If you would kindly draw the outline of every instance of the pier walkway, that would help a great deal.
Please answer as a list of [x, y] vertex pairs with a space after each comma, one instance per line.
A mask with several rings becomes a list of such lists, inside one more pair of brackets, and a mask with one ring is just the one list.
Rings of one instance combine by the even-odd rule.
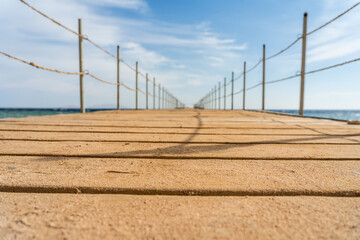
[[249, 111], [186, 110], [113, 111], [0, 120], [0, 235], [7, 239], [18, 238], [55, 239], [90, 239], [94, 238], [113, 239], [274, 239], [360, 239], [360, 126], [337, 121], [297, 117]]

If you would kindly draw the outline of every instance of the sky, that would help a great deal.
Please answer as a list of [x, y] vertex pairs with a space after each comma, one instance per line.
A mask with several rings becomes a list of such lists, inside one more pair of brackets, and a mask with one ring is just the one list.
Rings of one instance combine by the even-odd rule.
[[[303, 13], [308, 12], [308, 31], [312, 30], [338, 15], [356, 3], [356, 0], [304, 0], [300, 1], [278, 0], [182, 0], [175, 1], [158, 0], [27, 0], [29, 4], [72, 29], [77, 30], [78, 17], [83, 21], [83, 34], [112, 53], [116, 55], [116, 45], [120, 45], [121, 59], [133, 66], [138, 60], [140, 72], [148, 74], [190, 108], [220, 82], [230, 80], [232, 70], [237, 77], [243, 70], [243, 64], [245, 60], [249, 68], [258, 62], [262, 55], [262, 45], [266, 43], [266, 54], [269, 56], [279, 51], [295, 40], [302, 32]], [[0, 34], [0, 50], [22, 59], [47, 67], [72, 72], [78, 72], [78, 38], [35, 12], [18, 0], [0, 0]], [[48, 72], [20, 63], [0, 55], [0, 107], [60, 108], [79, 107], [79, 77]], [[360, 57], [360, 8], [359, 6], [335, 22], [308, 37], [306, 70], [310, 71]], [[305, 109], [360, 109], [360, 61], [345, 66], [307, 76], [305, 84]], [[300, 78], [296, 78], [291, 80], [266, 86], [266, 109], [299, 109]], [[266, 80], [269, 81], [293, 75], [299, 72], [301, 64], [301, 40], [295, 46], [278, 57], [266, 62]], [[116, 60], [84, 41], [84, 69], [107, 81], [116, 82]], [[116, 86], [104, 84], [85, 76], [85, 107], [116, 107]], [[246, 92], [246, 109], [261, 109], [261, 87]], [[130, 86], [135, 88], [135, 73], [121, 63], [120, 80]], [[135, 93], [121, 87], [121, 107], [134, 108]], [[260, 66], [247, 75], [246, 83], [248, 87], [254, 85], [262, 80], [262, 68]], [[236, 108], [242, 108], [242, 94], [234, 96]], [[235, 82], [235, 92], [240, 90], [243, 84], [242, 78]], [[140, 108], [145, 107], [145, 96], [140, 94]], [[145, 80], [140, 78], [139, 87], [145, 91]], [[227, 99], [227, 109], [231, 100]]]

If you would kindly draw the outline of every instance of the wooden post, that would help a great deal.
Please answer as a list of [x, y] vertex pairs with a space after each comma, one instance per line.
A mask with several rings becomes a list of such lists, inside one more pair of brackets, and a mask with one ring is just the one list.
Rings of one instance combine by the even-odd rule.
[[[79, 42], [79, 72], [82, 73], [83, 73], [83, 48], [82, 29], [82, 23], [81, 19], [78, 19], [78, 24]], [[84, 94], [84, 75], [82, 74], [79, 75], [80, 79], [80, 111], [81, 113], [85, 113], [86, 109], [85, 111]]]
[[206, 96], [204, 101], [205, 103], [204, 104], [204, 108], [207, 109], [209, 108], [209, 94], [206, 95], [208, 96]]
[[208, 107], [210, 110], [212, 105], [211, 98], [211, 92], [207, 95], [209, 95], [208, 99], [209, 98], [208, 106], [209, 105]]
[[117, 52], [116, 67], [117, 68], [116, 75], [116, 80], [117, 84], [116, 89], [116, 109], [119, 110], [120, 110], [120, 47], [118, 44], [117, 48]]
[[165, 100], [165, 90], [163, 86], [162, 88], [162, 109], [165, 109], [165, 104], [164, 106]]
[[226, 110], [226, 78], [224, 78], [224, 110]]
[[243, 77], [244, 75], [243, 82], [243, 110], [245, 110], [245, 104], [246, 94], [245, 96], [246, 92], [246, 62], [244, 62], [244, 72]]
[[160, 109], [161, 94], [161, 84], [159, 84], [158, 89], [158, 99], [159, 97], [158, 104], [158, 109]]
[[205, 106], [203, 107], [207, 109], [209, 105], [208, 101], [209, 97], [209, 95], [207, 95], [207, 96], [204, 101], [205, 101]]
[[212, 95], [208, 94], [207, 101], [207, 108], [210, 109], [211, 105], [211, 96]]
[[212, 107], [212, 89], [210, 93], [209, 91], [209, 98], [208, 96], [209, 100], [209, 104], [208, 102], [209, 105], [208, 108], [211, 109]]
[[234, 72], [232, 72], [232, 81], [231, 79], [232, 83], [232, 87], [231, 100], [231, 110], [235, 109], [234, 108], [234, 103], [233, 99], [234, 95]]
[[265, 108], [265, 69], [266, 53], [266, 46], [264, 43], [263, 48], [263, 60], [262, 58], [263, 63], [263, 67], [262, 82], [262, 109], [264, 112]]
[[138, 110], [138, 62], [136, 62], [136, 110]]
[[211, 93], [212, 92], [208, 93], [208, 109], [211, 109], [211, 105], [212, 107], [211, 102]]
[[215, 109], [215, 90], [213, 87], [212, 92], [212, 109]]
[[306, 53], [306, 49], [307, 31], [307, 14], [305, 11], [303, 21], [303, 27], [302, 46], [302, 52], [301, 71], [301, 81], [300, 96], [300, 100], [299, 115], [303, 116], [304, 114], [304, 89], [305, 81]]
[[211, 98], [212, 105], [211, 109], [214, 109], [214, 90], [212, 87], [212, 90], [211, 95], [212, 93]]
[[214, 100], [214, 108], [216, 111], [217, 107], [217, 87], [215, 84], [214, 89], [215, 93], [214, 97], [215, 95]]
[[148, 111], [148, 81], [149, 81], [148, 77], [148, 73], [146, 73], [146, 108]]
[[213, 87], [212, 92], [212, 109], [215, 109], [215, 90]]
[[221, 84], [219, 81], [218, 86], [219, 91], [218, 106], [219, 111], [221, 108]]
[[156, 85], [155, 81], [156, 81], [154, 76], [153, 81], [153, 110], [155, 110], [156, 96]]
[[211, 109], [211, 93], [208, 93], [208, 104], [207, 102], [208, 106], [208, 109]]

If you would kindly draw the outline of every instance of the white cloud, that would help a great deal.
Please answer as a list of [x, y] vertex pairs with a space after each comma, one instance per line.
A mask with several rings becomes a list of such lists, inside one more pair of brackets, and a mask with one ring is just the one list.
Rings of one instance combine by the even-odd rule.
[[358, 52], [358, 55], [360, 55], [360, 49], [359, 40], [360, 36], [359, 34], [359, 38], [355, 39], [352, 37], [344, 38], [325, 44], [322, 45], [312, 49], [308, 52], [309, 56], [309, 60], [308, 61], [309, 63], [328, 60], [335, 59], [348, 56], [351, 54]]
[[153, 51], [146, 50], [145, 48], [138, 44], [134, 43], [127, 43], [124, 45], [125, 51], [124, 49], [125, 56], [128, 56], [127, 60], [128, 59], [132, 61], [132, 62], [139, 61], [140, 64], [142, 64], [148, 68], [153, 69], [157, 66], [159, 66], [169, 62], [169, 59]]
[[[83, 18], [83, 34], [111, 52], [116, 54], [116, 45], [121, 45], [121, 57], [131, 65], [135, 67], [135, 61], [139, 61], [140, 70], [144, 73], [148, 72], [151, 78], [155, 76], [158, 82], [164, 84], [173, 91], [175, 95], [181, 96], [180, 90], [188, 86], [207, 86], [209, 79], [219, 78], [213, 74], [217, 68], [222, 71], [232, 67], [230, 64], [224, 68], [223, 64], [214, 65], [215, 59], [222, 59], [223, 63], [230, 61], [234, 65], [240, 56], [238, 52], [246, 49], [246, 44], [238, 44], [236, 40], [212, 31], [210, 22], [203, 22], [192, 24], [177, 24], [162, 22], [150, 19], [142, 20], [115, 15], [103, 15], [98, 12], [98, 8], [103, 6], [127, 9], [141, 13], [151, 11], [145, 0], [108, 0], [104, 1], [88, 0], [64, 0], [60, 1], [50, 0], [27, 0], [30, 4], [77, 32], [77, 18]], [[0, 38], [1, 50], [44, 66], [66, 71], [78, 71], [78, 38], [27, 7], [19, 1], [0, 0], [0, 2], [5, 2], [0, 9], [0, 20], [5, 23], [0, 26], [0, 32], [6, 34], [6, 38]], [[0, 67], [0, 72], [6, 72], [0, 79], [1, 91], [12, 91], [19, 94], [26, 91], [39, 91], [45, 93], [52, 92], [55, 100], [50, 103], [61, 107], [64, 102], [55, 94], [78, 94], [78, 77], [50, 73], [23, 65], [2, 57]], [[116, 61], [84, 40], [84, 68], [99, 77], [109, 81], [116, 82]], [[90, 78], [86, 78], [86, 104], [91, 105], [112, 102], [116, 93], [113, 86], [101, 84]], [[121, 64], [121, 79], [133, 88], [134, 80], [134, 72]], [[124, 105], [132, 106], [133, 93], [124, 90]], [[182, 96], [195, 102], [199, 96], [193, 93], [197, 88], [192, 88]], [[18, 107], [23, 104], [20, 96], [17, 101]], [[139, 85], [144, 89], [144, 82], [142, 78]], [[44, 107], [48, 107], [49, 102], [43, 101]], [[10, 105], [10, 102], [2, 102], [3, 106]], [[214, 67], [208, 72], [209, 65]]]
[[[309, 45], [309, 49], [308, 53], [309, 57], [309, 62], [315, 62], [336, 59], [343, 57], [350, 56], [355, 53], [360, 54], [360, 48], [357, 40], [360, 39], [360, 34], [358, 30], [360, 21], [360, 7], [357, 7], [348, 13], [329, 25], [310, 36], [308, 41]], [[319, 26], [333, 18], [353, 5], [356, 1], [327, 0], [323, 0], [324, 4], [324, 9], [323, 14], [316, 22]]]

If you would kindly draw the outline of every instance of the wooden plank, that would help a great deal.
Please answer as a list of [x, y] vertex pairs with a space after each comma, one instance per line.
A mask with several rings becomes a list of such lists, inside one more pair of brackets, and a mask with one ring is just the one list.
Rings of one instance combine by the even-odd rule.
[[89, 142], [93, 141], [106, 142], [128, 142], [147, 142], [178, 143], [186, 143], [190, 142], [197, 143], [249, 143], [249, 144], [256, 143], [262, 144], [271, 143], [283, 143], [292, 144], [299, 143], [320, 144], [320, 143], [327, 144], [355, 144], [360, 145], [360, 134], [328, 135], [307, 136], [265, 135], [202, 135], [195, 132], [187, 134], [178, 135], [170, 134], [154, 134], [144, 133], [140, 134], [124, 133], [119, 134], [109, 133], [94, 133], [90, 132], [86, 133], [60, 132], [35, 132], [13, 131], [0, 131], [0, 141], [7, 140], [22, 140], [45, 141], [60, 141]]
[[153, 143], [125, 142], [121, 143], [115, 142], [57, 142], [53, 141], [49, 142], [23, 141], [10, 141], [2, 140], [0, 143], [0, 155], [13, 155], [47, 155], [72, 156], [111, 157], [139, 157], [172, 158], [194, 158], [231, 159], [305, 159], [352, 160], [360, 160], [360, 147], [357, 145], [339, 145], [317, 144], [263, 144], [259, 143], [247, 144], [187, 144], [165, 143]]
[[160, 194], [165, 193], [171, 194], [232, 195], [328, 195], [334, 196], [349, 195], [360, 195], [360, 175], [356, 174], [360, 166], [360, 161], [296, 161], [286, 160], [282, 161], [246, 160], [239, 161], [233, 160], [189, 160], [139, 159], [74, 158], [54, 157], [9, 157], [1, 156], [0, 161], [0, 189], [14, 191], [23, 187], [31, 187], [31, 191], [48, 192], [64, 190], [74, 192], [74, 188], [83, 189], [87, 192], [122, 192], [129, 191], [146, 193], [150, 191]]
[[187, 135], [196, 132], [200, 135], [202, 134], [211, 135], [283, 135], [288, 136], [297, 135], [304, 136], [308, 135], [312, 136], [323, 135], [337, 135], [360, 134], [360, 129], [355, 129], [347, 127], [327, 128], [318, 128], [314, 129], [286, 127], [280, 128], [239, 128], [235, 129], [221, 128], [181, 128], [177, 127], [175, 128], [153, 127], [149, 128], [125, 127], [103, 126], [76, 126], [71, 125], [67, 126], [59, 125], [38, 125], [32, 124], [26, 125], [4, 124], [0, 124], [0, 134], [4, 131], [31, 132], [67, 132], [80, 133], [84, 132], [97, 133], [135, 133], [170, 134], [180, 134]]
[[6, 239], [65, 239], [211, 239], [345, 239], [352, 240], [359, 239], [360, 234], [359, 221], [360, 198], [300, 197], [198, 197], [152, 196], [60, 194], [26, 194], [0, 193], [1, 235]]

